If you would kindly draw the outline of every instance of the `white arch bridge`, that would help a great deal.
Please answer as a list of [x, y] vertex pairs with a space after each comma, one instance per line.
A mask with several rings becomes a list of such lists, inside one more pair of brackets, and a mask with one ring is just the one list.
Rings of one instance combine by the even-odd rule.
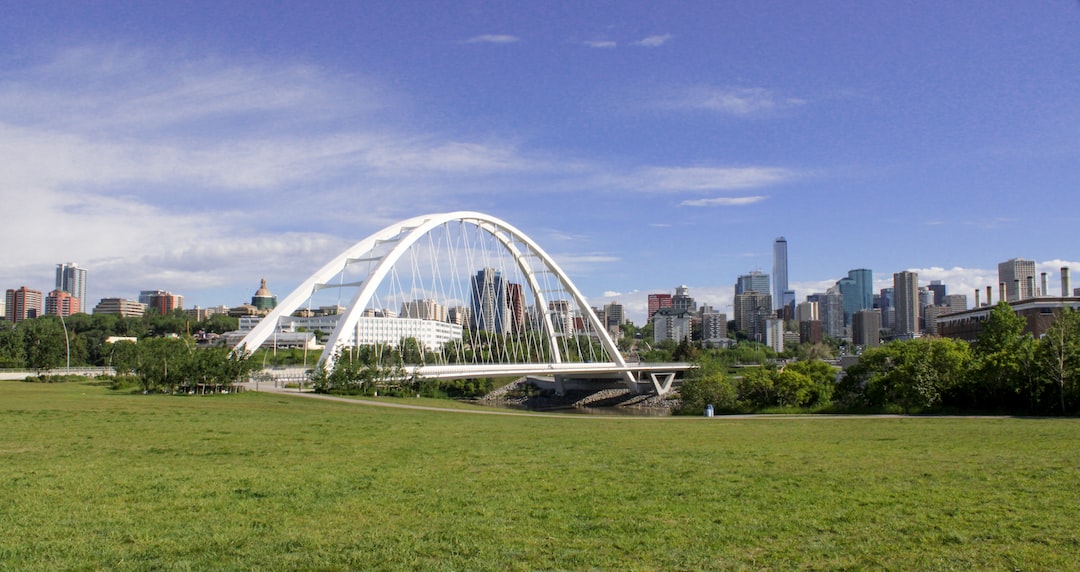
[[564, 380], [618, 380], [634, 391], [669, 392], [677, 373], [694, 367], [688, 364], [627, 363], [609, 332], [622, 316], [598, 316], [558, 264], [534, 241], [507, 222], [483, 213], [465, 211], [418, 216], [386, 227], [351, 246], [301, 283], [238, 343], [239, 352], [257, 348], [283, 332], [304, 328], [329, 331], [319, 363], [330, 370], [341, 360], [368, 359], [380, 364], [395, 360], [409, 376], [436, 379], [537, 375], [555, 377], [557, 385]]

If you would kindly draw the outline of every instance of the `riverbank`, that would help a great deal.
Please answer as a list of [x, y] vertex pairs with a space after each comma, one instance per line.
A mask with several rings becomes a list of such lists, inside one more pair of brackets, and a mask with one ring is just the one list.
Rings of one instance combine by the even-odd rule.
[[520, 378], [474, 401], [478, 405], [535, 411], [560, 411], [580, 409], [632, 414], [670, 415], [678, 405], [678, 400], [670, 397], [635, 393], [625, 388], [606, 388], [595, 391], [573, 390], [561, 395], [548, 391], [538, 390], [529, 378]]

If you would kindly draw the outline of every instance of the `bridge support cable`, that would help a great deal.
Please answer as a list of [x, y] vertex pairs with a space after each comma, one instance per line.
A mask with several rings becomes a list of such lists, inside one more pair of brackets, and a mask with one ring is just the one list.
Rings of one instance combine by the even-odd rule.
[[[340, 307], [343, 288], [356, 288], [328, 338], [319, 362], [330, 368], [341, 351], [350, 350], [361, 338], [361, 318], [365, 328], [371, 325], [371, 315], [408, 314], [431, 299], [420, 318], [445, 322], [452, 308], [456, 320], [465, 322], [461, 341], [448, 341], [437, 347], [419, 343], [419, 366], [449, 366], [453, 362], [479, 368], [526, 362], [560, 364], [579, 361], [613, 363], [629, 383], [637, 384], [612, 339], [585, 299], [554, 260], [530, 238], [502, 220], [481, 213], [457, 212], [416, 217], [381, 230], [348, 248], [306, 279], [240, 342], [245, 351], [254, 350], [278, 330], [277, 324], [304, 304], [310, 308], [322, 290], [336, 290]], [[488, 270], [501, 273], [497, 292], [489, 293], [495, 299], [484, 301], [476, 283]]]

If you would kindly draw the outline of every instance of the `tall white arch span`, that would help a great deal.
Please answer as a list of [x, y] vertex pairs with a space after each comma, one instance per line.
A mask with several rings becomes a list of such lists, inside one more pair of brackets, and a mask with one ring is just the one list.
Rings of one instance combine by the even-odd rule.
[[[629, 384], [635, 381], [615, 343], [586, 300], [561, 268], [538, 244], [512, 225], [491, 215], [468, 211], [423, 215], [399, 222], [374, 233], [347, 249], [310, 276], [287, 296], [241, 340], [237, 347], [245, 349], [258, 348], [273, 335], [281, 318], [290, 315], [330, 280], [352, 263], [365, 262], [372, 264], [369, 274], [362, 282], [345, 285], [359, 287], [327, 342], [319, 361], [330, 369], [339, 349], [345, 346], [363, 311], [395, 264], [415, 243], [437, 227], [455, 221], [471, 224], [494, 237], [511, 255], [528, 283], [537, 308], [548, 307], [530, 258], [538, 258], [557, 278], [561, 286], [572, 298], [583, 316], [587, 320], [613, 364], [624, 372]], [[562, 363], [563, 359], [556, 341], [557, 334], [549, 312], [542, 312], [542, 322], [549, 345], [552, 363]], [[388, 251], [375, 253], [376, 246], [393, 243]], [[531, 255], [522, 252], [518, 244], [526, 246]]]

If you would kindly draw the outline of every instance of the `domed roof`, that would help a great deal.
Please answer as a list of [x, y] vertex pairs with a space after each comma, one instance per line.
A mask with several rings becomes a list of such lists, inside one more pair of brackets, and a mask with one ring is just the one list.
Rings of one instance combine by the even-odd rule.
[[266, 280], [264, 277], [261, 281], [261, 285], [254, 295], [254, 297], [259, 298], [272, 298], [273, 296], [267, 287]]

